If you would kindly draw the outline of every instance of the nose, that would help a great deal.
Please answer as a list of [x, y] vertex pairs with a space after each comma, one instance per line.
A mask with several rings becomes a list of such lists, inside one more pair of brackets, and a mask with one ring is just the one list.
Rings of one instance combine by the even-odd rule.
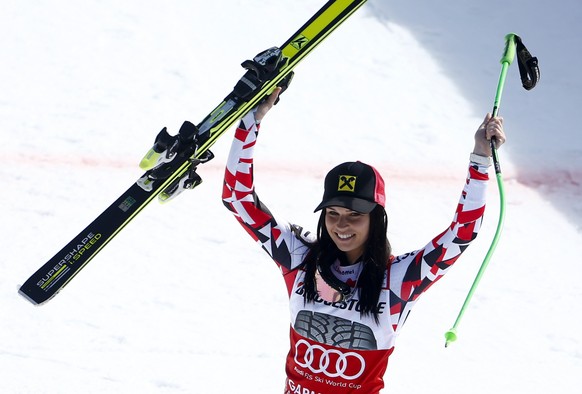
[[347, 227], [348, 223], [347, 217], [343, 215], [340, 215], [337, 225], [338, 228], [343, 228]]

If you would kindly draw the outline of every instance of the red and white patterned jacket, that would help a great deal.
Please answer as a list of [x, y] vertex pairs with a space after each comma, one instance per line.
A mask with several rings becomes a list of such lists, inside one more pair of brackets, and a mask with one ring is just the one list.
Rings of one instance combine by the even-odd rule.
[[[301, 264], [308, 249], [304, 241], [313, 241], [315, 236], [300, 227], [275, 217], [257, 198], [253, 180], [253, 152], [259, 128], [252, 112], [244, 117], [236, 131], [226, 168], [223, 192], [223, 202], [253, 239], [268, 253], [282, 271], [290, 299], [291, 324], [290, 331], [290, 348], [286, 363], [287, 379], [285, 393], [315, 394], [332, 393], [354, 393], [369, 394], [378, 393], [384, 386], [383, 377], [399, 331], [420, 295], [442, 277], [476, 236], [481, 224], [485, 206], [485, 195], [488, 178], [488, 167], [471, 162], [465, 185], [451, 224], [421, 249], [391, 258], [387, 265], [385, 284], [378, 303], [379, 325], [370, 317], [360, 317], [357, 295], [347, 302], [329, 303], [317, 298], [314, 303], [305, 303], [303, 296], [304, 271], [296, 268]], [[358, 276], [358, 265], [342, 269], [336, 264], [338, 278], [348, 282]]]

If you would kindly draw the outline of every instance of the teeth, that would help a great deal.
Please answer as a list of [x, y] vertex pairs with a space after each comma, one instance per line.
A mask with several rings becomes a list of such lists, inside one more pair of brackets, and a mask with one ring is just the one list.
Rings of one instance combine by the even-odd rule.
[[350, 238], [355, 235], [353, 234], [342, 234], [336, 233], [337, 236], [341, 239], [346, 239]]

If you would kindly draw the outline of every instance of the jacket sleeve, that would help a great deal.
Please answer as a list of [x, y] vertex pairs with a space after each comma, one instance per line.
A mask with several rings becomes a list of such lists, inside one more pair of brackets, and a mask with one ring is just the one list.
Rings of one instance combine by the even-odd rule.
[[390, 272], [390, 284], [391, 296], [401, 303], [414, 301], [435, 282], [440, 279], [457, 260], [476, 237], [481, 226], [485, 207], [485, 202], [488, 177], [488, 166], [471, 162], [465, 184], [451, 224], [448, 228], [433, 239], [423, 248], [417, 251], [396, 257], [392, 264]]
[[308, 248], [306, 244], [312, 240], [310, 232], [304, 232], [302, 228], [284, 221], [276, 220], [269, 210], [260, 200], [255, 191], [253, 171], [253, 153], [259, 129], [254, 117], [254, 111], [250, 111], [241, 121], [239, 126], [236, 130], [226, 166], [222, 197], [223, 203], [233, 214], [246, 231], [275, 261], [279, 266], [288, 270], [295, 268], [301, 263]]

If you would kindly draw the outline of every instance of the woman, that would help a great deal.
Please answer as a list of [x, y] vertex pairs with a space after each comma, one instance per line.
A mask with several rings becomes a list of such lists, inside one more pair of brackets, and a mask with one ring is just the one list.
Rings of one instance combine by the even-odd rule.
[[280, 92], [279, 88], [262, 104], [243, 118], [236, 133], [226, 167], [223, 194], [223, 202], [245, 229], [263, 248], [281, 268], [289, 294], [291, 315], [290, 350], [287, 357], [285, 393], [377, 393], [384, 387], [383, 376], [398, 333], [419, 296], [443, 275], [476, 236], [481, 224], [485, 205], [485, 194], [491, 153], [489, 139], [495, 136], [498, 146], [506, 142], [501, 119], [487, 115], [477, 131], [467, 179], [452, 223], [422, 249], [394, 257], [386, 236], [387, 224], [383, 178], [372, 166], [359, 162], [343, 163], [331, 170], [325, 178], [323, 200], [315, 210], [321, 212], [316, 235], [306, 231], [299, 226], [275, 218], [256, 196], [253, 181], [253, 153], [260, 122], [273, 105]]

